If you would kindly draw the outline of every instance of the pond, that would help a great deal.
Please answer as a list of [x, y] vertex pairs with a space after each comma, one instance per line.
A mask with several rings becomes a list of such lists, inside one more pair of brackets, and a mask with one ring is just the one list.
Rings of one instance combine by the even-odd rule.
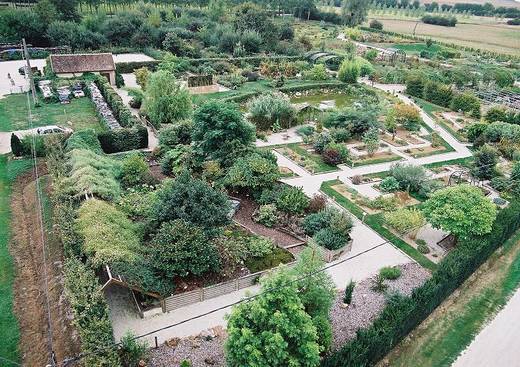
[[318, 107], [322, 103], [326, 101], [335, 101], [335, 108], [341, 109], [351, 105], [360, 97], [355, 95], [350, 94], [334, 93], [330, 94], [318, 94], [302, 96], [299, 97], [295, 96], [290, 98], [291, 103], [295, 104], [304, 103], [308, 103], [314, 106]]

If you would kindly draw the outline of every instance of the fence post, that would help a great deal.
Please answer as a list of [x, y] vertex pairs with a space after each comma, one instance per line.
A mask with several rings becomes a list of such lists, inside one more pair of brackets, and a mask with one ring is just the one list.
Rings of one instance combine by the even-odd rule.
[[201, 288], [200, 291], [200, 301], [202, 302], [204, 299], [204, 288]]
[[161, 299], [160, 304], [161, 304], [162, 312], [165, 313], [166, 313], [166, 308], [165, 299]]

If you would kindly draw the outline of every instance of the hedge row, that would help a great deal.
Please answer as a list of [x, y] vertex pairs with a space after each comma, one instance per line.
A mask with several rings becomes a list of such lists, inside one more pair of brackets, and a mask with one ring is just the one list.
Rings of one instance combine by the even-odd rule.
[[341, 350], [326, 357], [321, 364], [325, 367], [342, 366], [373, 366], [388, 353], [406, 336], [416, 327], [455, 290], [507, 240], [520, 226], [520, 201], [511, 202], [510, 206], [500, 211], [490, 234], [469, 240], [459, 242], [456, 248], [443, 259], [430, 279], [421, 287], [415, 290], [410, 297], [396, 295], [391, 297], [383, 312], [369, 328], [358, 331], [356, 338], [344, 346]]
[[81, 339], [81, 352], [90, 354], [84, 360], [85, 366], [96, 366], [117, 367], [121, 366], [116, 348], [110, 349], [105, 353], [98, 353], [99, 348], [109, 348], [114, 346], [113, 333], [107, 304], [94, 271], [87, 265], [83, 264], [80, 259], [83, 257], [81, 239], [76, 232], [75, 227], [76, 212], [75, 207], [75, 202], [67, 192], [67, 188], [62, 180], [70, 174], [65, 163], [66, 153], [61, 144], [48, 144], [47, 164], [49, 173], [53, 179], [53, 187], [51, 199], [53, 206], [53, 230], [61, 242], [65, 259], [64, 270], [64, 278], [65, 294], [70, 305], [74, 316], [73, 323]]
[[108, 154], [125, 151], [146, 148], [148, 145], [148, 133], [146, 128], [142, 125], [138, 125], [132, 128], [116, 129], [99, 133], [98, 136], [99, 141], [104, 152]]
[[127, 107], [123, 102], [121, 98], [117, 93], [112, 87], [106, 78], [101, 76], [96, 76], [94, 80], [96, 85], [99, 89], [102, 95], [114, 114], [119, 123], [123, 127], [131, 127], [139, 125], [139, 121], [136, 117], [132, 115], [130, 111]]
[[161, 61], [153, 60], [150, 61], [127, 62], [117, 63], [116, 66], [116, 71], [121, 74], [125, 74], [132, 73], [137, 69], [144, 67], [145, 67], [154, 72]]

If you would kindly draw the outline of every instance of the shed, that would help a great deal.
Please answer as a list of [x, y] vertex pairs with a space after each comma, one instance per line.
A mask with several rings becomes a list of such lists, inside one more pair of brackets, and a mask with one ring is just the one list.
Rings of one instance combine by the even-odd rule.
[[115, 85], [116, 73], [116, 69], [112, 54], [110, 53], [97, 53], [95, 54], [60, 54], [50, 56], [50, 65], [54, 73], [59, 77], [67, 78], [80, 76], [84, 73], [89, 72], [96, 74], [99, 74], [106, 77], [112, 85]]

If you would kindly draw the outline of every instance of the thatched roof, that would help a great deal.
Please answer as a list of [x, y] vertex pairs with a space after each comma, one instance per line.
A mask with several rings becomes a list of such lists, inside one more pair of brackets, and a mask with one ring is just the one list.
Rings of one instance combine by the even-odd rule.
[[111, 53], [99, 53], [95, 54], [58, 54], [49, 56], [52, 69], [54, 73], [75, 73], [90, 72], [111, 71], [115, 70], [115, 66], [112, 55]]

